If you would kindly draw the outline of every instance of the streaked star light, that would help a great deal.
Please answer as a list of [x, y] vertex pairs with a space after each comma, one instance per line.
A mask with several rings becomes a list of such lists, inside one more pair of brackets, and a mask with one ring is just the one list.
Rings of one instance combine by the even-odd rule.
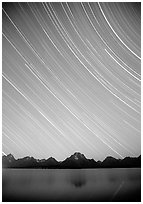
[[138, 156], [141, 152], [141, 7], [140, 3], [124, 3], [118, 2], [114, 3], [78, 2], [63, 2], [9, 3], [4, 2], [2, 5], [2, 132], [3, 154], [11, 153], [17, 158], [29, 155], [38, 158], [46, 158], [53, 156], [58, 160], [62, 160], [77, 151], [81, 152], [87, 157], [101, 160], [110, 155], [117, 158], [123, 158], [127, 156]]

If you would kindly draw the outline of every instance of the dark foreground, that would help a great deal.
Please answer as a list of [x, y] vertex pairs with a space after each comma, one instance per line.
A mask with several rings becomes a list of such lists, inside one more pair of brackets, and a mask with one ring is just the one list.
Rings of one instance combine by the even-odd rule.
[[124, 202], [141, 202], [141, 168], [135, 168], [125, 169], [79, 169], [73, 170], [67, 169], [68, 170], [59, 169], [47, 169], [43, 170], [39, 169], [3, 169], [2, 182], [2, 201], [17, 202], [26, 202], [30, 201], [34, 202], [51, 201], [57, 202], [60, 201], [85, 202], [83, 201], [90, 202], [90, 201], [105, 202], [117, 201]]

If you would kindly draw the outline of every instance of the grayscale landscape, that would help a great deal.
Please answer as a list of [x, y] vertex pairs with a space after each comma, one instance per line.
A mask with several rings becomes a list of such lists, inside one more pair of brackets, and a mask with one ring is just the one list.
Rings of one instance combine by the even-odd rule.
[[118, 201], [125, 202], [141, 202], [141, 2], [2, 2], [2, 9], [2, 202], [48, 202], [52, 201], [95, 202], [114, 202]]

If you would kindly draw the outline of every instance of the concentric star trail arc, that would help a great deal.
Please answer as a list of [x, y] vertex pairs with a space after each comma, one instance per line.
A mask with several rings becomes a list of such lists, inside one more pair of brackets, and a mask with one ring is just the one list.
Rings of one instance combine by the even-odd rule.
[[98, 4], [103, 15], [106, 21], [111, 29], [117, 37], [129, 51], [135, 55], [139, 60], [141, 60], [141, 58], [137, 55], [136, 55], [137, 54], [133, 52], [122, 40], [117, 34], [112, 27], [108, 21], [104, 13], [100, 4], [99, 2]]
[[62, 160], [77, 151], [81, 152], [86, 156], [97, 160], [101, 160], [110, 155], [117, 158], [123, 158], [127, 156], [138, 156], [141, 151], [140, 141], [141, 133], [141, 92], [141, 60], [140, 56], [141, 34], [140, 32], [141, 28], [140, 3], [133, 4], [128, 2], [121, 3], [117, 2], [114, 3], [78, 2], [3, 2], [2, 7], [2, 42], [2, 86], [2, 97], [3, 107], [2, 111], [3, 141], [2, 150], [5, 155], [12, 153], [16, 158], [23, 157], [28, 155], [37, 158], [46, 158], [53, 156], [58, 160]]

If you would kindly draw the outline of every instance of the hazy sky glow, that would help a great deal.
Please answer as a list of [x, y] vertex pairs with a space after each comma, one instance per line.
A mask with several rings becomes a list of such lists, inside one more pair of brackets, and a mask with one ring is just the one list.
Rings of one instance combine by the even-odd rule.
[[3, 152], [6, 154], [11, 153], [17, 158], [29, 155], [38, 158], [47, 158], [52, 156], [61, 161], [76, 151], [83, 153], [88, 158], [92, 158], [102, 160], [109, 155], [119, 158], [127, 156], [138, 156], [141, 152], [141, 76], [141, 22], [140, 3], [3, 3], [2, 18], [2, 29], [3, 33], [2, 40], [2, 72], [3, 76], [2, 81], [2, 134]]

